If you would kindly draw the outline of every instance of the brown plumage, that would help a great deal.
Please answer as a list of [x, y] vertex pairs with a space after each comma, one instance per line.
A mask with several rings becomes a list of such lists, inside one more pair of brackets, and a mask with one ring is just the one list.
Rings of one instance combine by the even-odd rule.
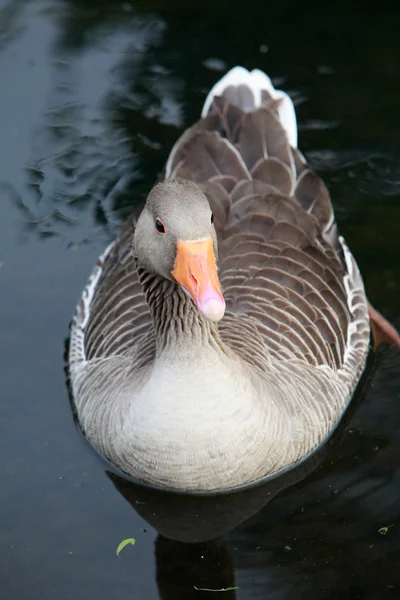
[[[71, 335], [70, 368], [74, 398], [82, 428], [95, 447], [117, 466], [130, 475], [151, 485], [193, 492], [223, 490], [249, 485], [300, 462], [328, 437], [345, 410], [364, 367], [368, 350], [370, 330], [367, 300], [356, 263], [343, 240], [338, 237], [329, 192], [296, 148], [297, 132], [291, 99], [273, 88], [265, 74], [235, 69], [213, 88], [206, 101], [202, 119], [177, 141], [167, 163], [165, 181], [153, 189], [136, 231], [137, 215], [130, 216], [115, 244], [100, 258], [74, 317]], [[172, 276], [179, 240], [213, 239], [215, 252], [217, 232], [219, 277], [226, 304], [225, 317], [217, 324], [206, 319]], [[168, 221], [166, 241], [161, 242], [149, 229], [156, 215]], [[214, 217], [214, 227], [209, 224], [210, 207]]]

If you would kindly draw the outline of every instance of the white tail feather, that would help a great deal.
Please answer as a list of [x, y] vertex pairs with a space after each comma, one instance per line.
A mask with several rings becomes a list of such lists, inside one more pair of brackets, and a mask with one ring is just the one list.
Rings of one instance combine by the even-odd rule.
[[246, 85], [253, 95], [255, 108], [262, 105], [262, 90], [268, 92], [272, 98], [281, 100], [278, 110], [279, 119], [286, 131], [290, 145], [297, 148], [297, 123], [295, 111], [293, 103], [290, 97], [284, 91], [275, 89], [269, 77], [259, 69], [255, 69], [250, 72], [242, 67], [237, 66], [232, 69], [220, 80], [211, 89], [205, 101], [202, 111], [201, 116], [205, 118], [215, 96], [221, 96], [227, 87], [231, 86]]
[[254, 105], [257, 106], [261, 105], [261, 88], [253, 83], [253, 79], [249, 71], [240, 66], [236, 66], [223, 76], [211, 89], [205, 101], [202, 111], [201, 116], [205, 118], [215, 96], [221, 96], [227, 87], [231, 86], [246, 85], [252, 93], [254, 98]]

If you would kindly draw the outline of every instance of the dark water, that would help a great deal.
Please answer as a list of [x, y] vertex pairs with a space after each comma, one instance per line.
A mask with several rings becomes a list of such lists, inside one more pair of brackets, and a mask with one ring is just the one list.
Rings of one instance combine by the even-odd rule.
[[[87, 276], [101, 250], [114, 237], [131, 206], [145, 196], [180, 132], [197, 118], [207, 90], [225, 70], [237, 63], [266, 70], [295, 100], [299, 119], [301, 148], [329, 185], [342, 231], [360, 263], [371, 302], [400, 327], [400, 114], [399, 9], [351, 9], [351, 2], [315, 3], [250, 1], [242, 4], [217, 0], [196, 5], [180, 0], [137, 2], [87, 1], [0, 0], [0, 312], [1, 350], [0, 373], [0, 598], [10, 599], [137, 600], [208, 598], [216, 594], [193, 589], [239, 587], [221, 595], [228, 599], [400, 598], [400, 353], [390, 347], [371, 359], [369, 375], [333, 441], [302, 471], [253, 494], [205, 502], [156, 495], [130, 487], [110, 475], [74, 429], [65, 382], [63, 351], [70, 317]], [[119, 559], [114, 552], [121, 539], [134, 537], [137, 545], [124, 548]]]

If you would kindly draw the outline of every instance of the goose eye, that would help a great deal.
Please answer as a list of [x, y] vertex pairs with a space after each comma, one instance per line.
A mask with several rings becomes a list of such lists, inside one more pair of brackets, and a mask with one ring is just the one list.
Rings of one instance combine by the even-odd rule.
[[155, 222], [155, 226], [157, 230], [160, 234], [164, 234], [166, 233], [166, 229], [164, 224], [160, 219], [156, 219]]
[[211, 214], [211, 224], [215, 223], [214, 222], [214, 216], [212, 212]]

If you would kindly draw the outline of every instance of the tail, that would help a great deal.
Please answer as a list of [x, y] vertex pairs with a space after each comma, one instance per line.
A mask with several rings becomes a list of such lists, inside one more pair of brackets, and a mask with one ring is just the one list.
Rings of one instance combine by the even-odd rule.
[[297, 148], [297, 123], [295, 111], [293, 103], [288, 94], [280, 90], [275, 89], [269, 77], [262, 70], [255, 69], [250, 72], [242, 67], [237, 66], [232, 69], [220, 80], [216, 83], [210, 91], [205, 101], [201, 115], [203, 118], [207, 116], [215, 96], [220, 96], [224, 97], [232, 103], [238, 106], [243, 110], [247, 112], [255, 109], [264, 103], [273, 100], [277, 100], [277, 110], [280, 121], [286, 131], [289, 143], [293, 148]]

